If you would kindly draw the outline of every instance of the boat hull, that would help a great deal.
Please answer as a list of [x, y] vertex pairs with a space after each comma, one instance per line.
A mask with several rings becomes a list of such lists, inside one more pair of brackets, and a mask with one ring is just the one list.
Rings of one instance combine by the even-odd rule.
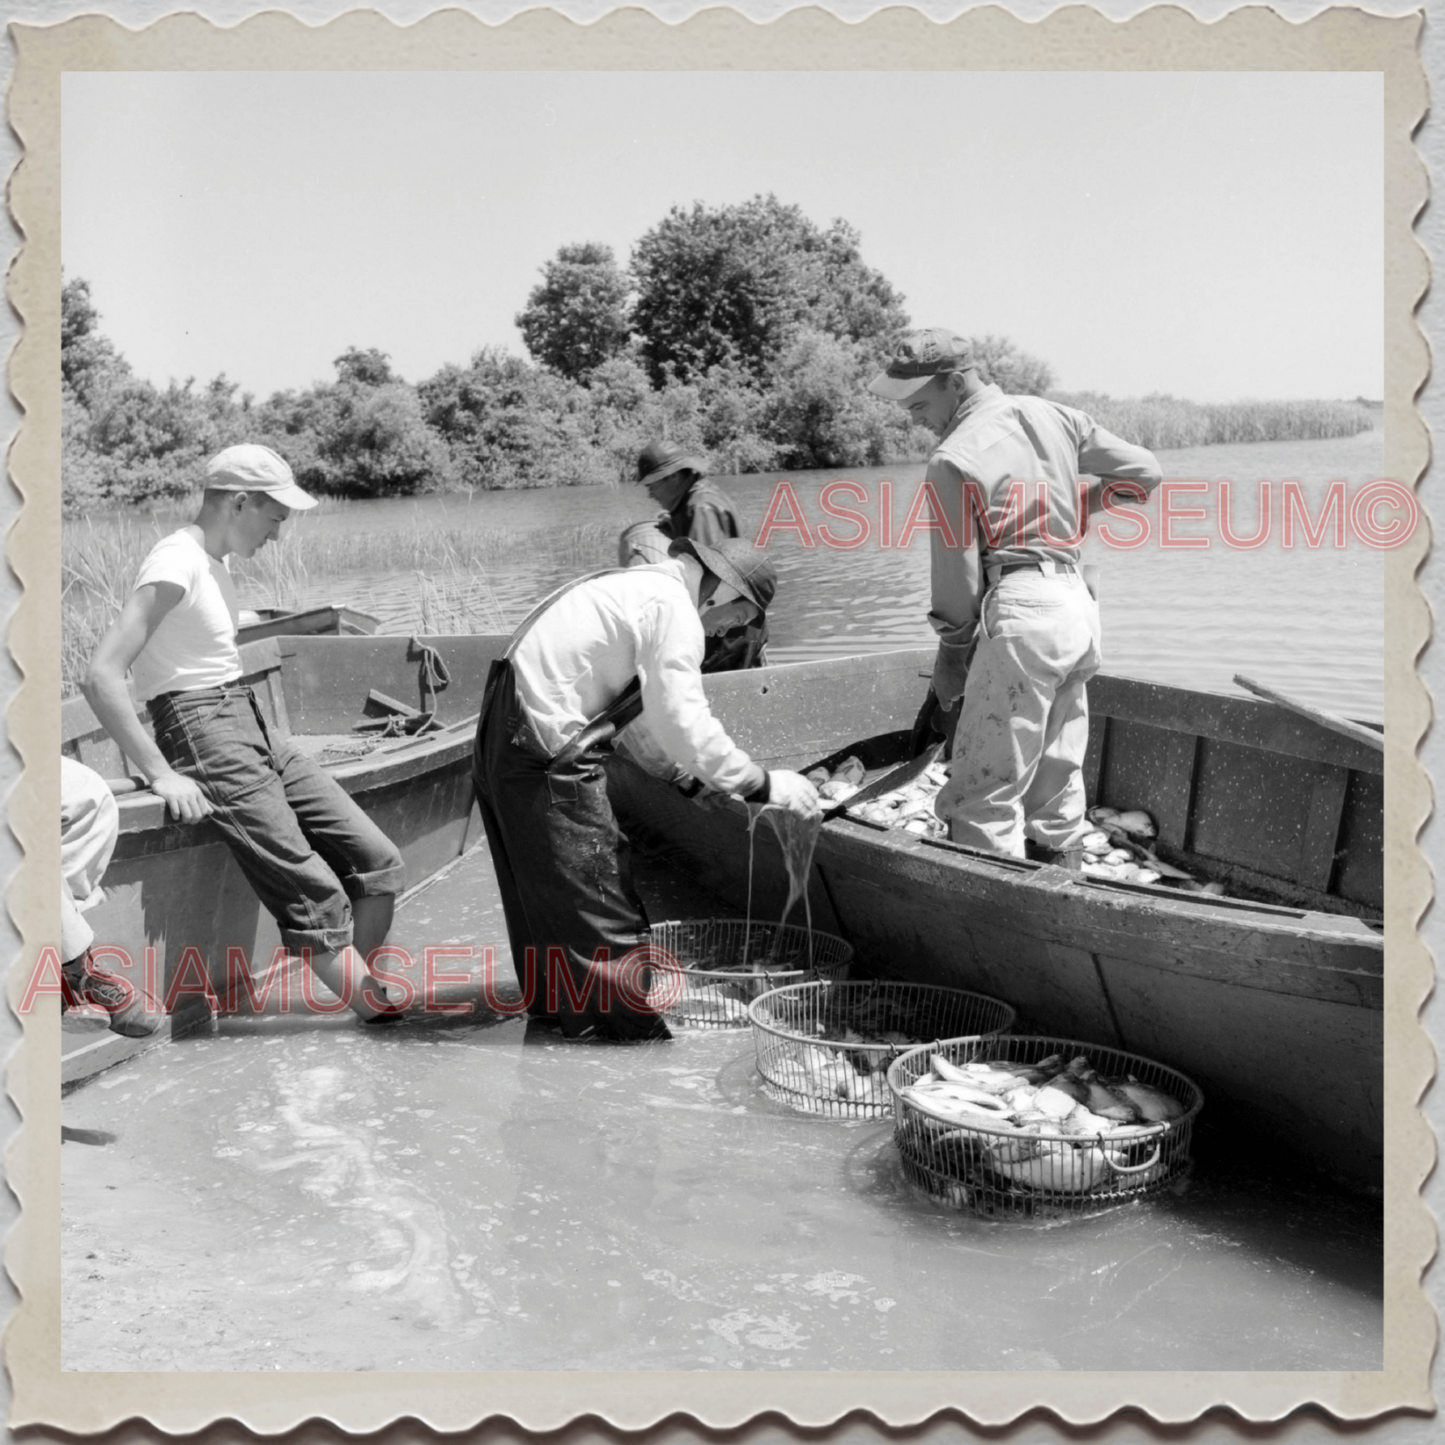
[[[976, 989], [1014, 1004], [1027, 1031], [1083, 1038], [1159, 1060], [1197, 1080], [1218, 1118], [1281, 1141], [1337, 1174], [1378, 1183], [1383, 1159], [1383, 936], [1350, 914], [1209, 897], [1079, 878], [1059, 868], [994, 856], [839, 817], [823, 825], [809, 893], [815, 921], [853, 941], [861, 969], [873, 975]], [[879, 658], [795, 667], [709, 684], [716, 709], [744, 745], [775, 765], [802, 766], [911, 720], [928, 654], [889, 654]], [[780, 850], [766, 826], [750, 837], [742, 808], [722, 802], [701, 808], [619, 758], [612, 775], [613, 801], [639, 844], [664, 847], [734, 910], [747, 907], [750, 847], [754, 913], [775, 918], [787, 891]], [[1332, 764], [1296, 756], [1318, 742], [1312, 735], [1270, 766], [1327, 769]], [[1373, 887], [1369, 860], [1355, 857], [1336, 874]], [[1189, 695], [1166, 689], [1177, 722], [1190, 716]], [[1198, 770], [1190, 792], [1214, 798], [1218, 781]], [[1212, 721], [1215, 734], [1237, 730], [1252, 713]], [[1339, 830], [1369, 834], [1361, 820], [1341, 816]], [[1191, 710], [1198, 715], [1234, 699], [1214, 699]], [[1227, 820], [1216, 810], [1209, 825], [1217, 835]], [[1122, 753], [1111, 766], [1120, 777], [1129, 770]], [[1301, 802], [1306, 817], [1319, 808], [1312, 795]]]

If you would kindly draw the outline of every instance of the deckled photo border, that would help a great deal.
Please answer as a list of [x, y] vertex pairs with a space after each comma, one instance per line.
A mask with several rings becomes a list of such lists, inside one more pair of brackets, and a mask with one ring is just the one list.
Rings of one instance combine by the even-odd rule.
[[[1413, 402], [1428, 372], [1428, 350], [1412, 314], [1428, 282], [1428, 264], [1411, 226], [1426, 197], [1426, 172], [1410, 141], [1428, 102], [1418, 45], [1423, 16], [1386, 17], [1340, 8], [1299, 23], [1257, 6], [1206, 24], [1164, 5], [1122, 23], [1078, 5], [1029, 24], [991, 7], [942, 24], [901, 8], [849, 25], [820, 10], [793, 11], [766, 26], [718, 9], [671, 27], [640, 10], [617, 11], [586, 27], [549, 11], [531, 11], [496, 27], [454, 9], [403, 28], [372, 12], [353, 12], [317, 29], [275, 11], [224, 30], [195, 14], [174, 16], [135, 33], [100, 15], [49, 26], [11, 25], [16, 64], [8, 115], [24, 150], [9, 199], [23, 242], [7, 286], [24, 328], [8, 377], [25, 416], [9, 465], [24, 502], [6, 551], [25, 593], [8, 638], [25, 680], [7, 719], [26, 769], [9, 818], [27, 856], [9, 905], [26, 944], [10, 971], [11, 1006], [41, 941], [54, 934], [52, 879], [60, 868], [53, 805], [58, 794], [60, 474], [60, 81], [63, 70], [1061, 70], [1380, 71], [1385, 95], [1385, 475], [1414, 487], [1428, 462], [1428, 436]], [[1431, 624], [1414, 577], [1429, 548], [1426, 527], [1386, 558], [1386, 1142], [1384, 1368], [1378, 1372], [658, 1373], [86, 1373], [61, 1371], [59, 1272], [60, 1150], [59, 1013], [30, 1014], [7, 1083], [25, 1123], [7, 1163], [23, 1211], [5, 1258], [22, 1300], [5, 1340], [13, 1391], [11, 1423], [94, 1433], [134, 1417], [177, 1433], [229, 1418], [268, 1434], [319, 1418], [362, 1432], [408, 1416], [449, 1432], [502, 1416], [532, 1430], [551, 1430], [586, 1414], [634, 1430], [682, 1412], [713, 1428], [730, 1428], [769, 1411], [811, 1428], [861, 1410], [894, 1427], [920, 1423], [944, 1409], [995, 1428], [1042, 1407], [1075, 1424], [1096, 1423], [1127, 1407], [1166, 1422], [1186, 1422], [1217, 1406], [1261, 1422], [1313, 1403], [1348, 1421], [1400, 1408], [1431, 1409], [1429, 1370], [1437, 1326], [1419, 1279], [1434, 1250], [1434, 1224], [1418, 1193], [1434, 1159], [1434, 1141], [1415, 1105], [1433, 1070], [1433, 1050], [1417, 1019], [1433, 973], [1416, 925], [1431, 896], [1431, 877], [1415, 840], [1431, 806], [1427, 778], [1414, 757], [1429, 717], [1429, 698], [1413, 667]]]

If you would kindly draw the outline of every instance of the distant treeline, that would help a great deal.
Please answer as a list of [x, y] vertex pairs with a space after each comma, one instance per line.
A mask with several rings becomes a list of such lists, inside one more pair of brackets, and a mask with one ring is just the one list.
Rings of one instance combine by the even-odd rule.
[[[858, 233], [840, 219], [823, 228], [769, 194], [735, 206], [676, 208], [638, 241], [625, 268], [603, 244], [562, 246], [516, 315], [531, 361], [488, 347], [414, 385], [395, 375], [385, 352], [353, 346], [335, 360], [336, 379], [258, 401], [225, 377], [157, 386], [137, 376], [103, 331], [85, 279], [65, 282], [62, 297], [62, 497], [68, 514], [185, 495], [197, 488], [205, 458], [237, 440], [266, 442], [287, 457], [302, 487], [320, 494], [362, 498], [457, 490], [588, 485], [632, 479], [639, 449], [662, 436], [702, 453], [718, 473], [879, 465], [924, 457], [931, 441], [896, 406], [873, 397], [863, 385], [909, 320], [898, 291], [861, 258]], [[1118, 403], [1092, 396], [1070, 399], [1095, 411], [1103, 425], [1145, 445], [1168, 447], [1215, 441], [1340, 434], [1369, 428], [1371, 415], [1348, 404], [1316, 403], [1201, 408], [1166, 397]], [[1002, 337], [974, 337], [982, 374], [1010, 391], [1045, 394], [1054, 382], [1050, 368]]]

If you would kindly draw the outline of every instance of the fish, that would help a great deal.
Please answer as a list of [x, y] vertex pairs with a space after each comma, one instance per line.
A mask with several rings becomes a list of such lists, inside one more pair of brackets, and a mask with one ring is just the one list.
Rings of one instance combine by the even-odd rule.
[[1081, 1101], [1059, 1086], [1061, 1081], [1055, 1080], [1040, 1088], [1035, 1095], [1034, 1104], [1036, 1109], [1056, 1119], [1061, 1119], [1072, 1113]]
[[832, 780], [847, 783], [856, 786], [861, 785], [866, 775], [866, 770], [862, 762], [855, 756], [850, 755], [832, 772]]
[[1126, 833], [1137, 837], [1152, 838], [1157, 835], [1157, 829], [1153, 820], [1142, 809], [1119, 813], [1112, 821]]
[[1113, 1089], [1129, 1101], [1146, 1121], [1153, 1123], [1166, 1122], [1182, 1117], [1186, 1110], [1183, 1104], [1172, 1096], [1161, 1091], [1140, 1083], [1131, 1076], [1125, 1081], [1112, 1083]]
[[959, 1083], [969, 1083], [969, 1078], [964, 1069], [954, 1064], [939, 1053], [930, 1057], [930, 1066], [932, 1070], [940, 1079], [949, 1080]]
[[1093, 1189], [1109, 1171], [1109, 1164], [1099, 1147], [1078, 1148], [1066, 1143], [1045, 1143], [1036, 1156], [1016, 1161], [995, 1160], [994, 1167], [1005, 1176], [1036, 1189], [1083, 1193]]

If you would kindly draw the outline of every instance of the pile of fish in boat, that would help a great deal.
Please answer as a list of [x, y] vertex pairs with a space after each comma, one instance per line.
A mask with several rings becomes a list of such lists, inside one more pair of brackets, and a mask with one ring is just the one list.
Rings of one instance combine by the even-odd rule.
[[[923, 836], [947, 837], [947, 827], [934, 813], [936, 796], [948, 777], [945, 765], [934, 763], [915, 781], [867, 802], [850, 811], [853, 817], [888, 827], [900, 827], [908, 832]], [[806, 775], [816, 785], [825, 803], [847, 802], [863, 785], [865, 770], [857, 757], [850, 757], [830, 774], [823, 768], [814, 769]]]
[[953, 1122], [949, 1125], [923, 1114], [911, 1117], [923, 1126], [911, 1136], [924, 1143], [940, 1173], [968, 1176], [982, 1168], [1034, 1189], [1080, 1194], [1110, 1185], [1118, 1175], [1131, 1188], [1160, 1178], [1165, 1168], [1157, 1137], [1188, 1111], [1177, 1098], [1130, 1077], [1103, 1079], [1083, 1055], [1067, 1063], [1057, 1054], [1033, 1065], [1000, 1060], [956, 1065], [940, 1055], [932, 1056], [929, 1072], [900, 1091], [903, 1098]]
[[1087, 819], [1095, 826], [1082, 840], [1084, 855], [1083, 871], [1086, 875], [1119, 881], [1150, 884], [1162, 882], [1216, 895], [1224, 894], [1224, 885], [1215, 881], [1201, 884], [1190, 874], [1161, 860], [1148, 845], [1158, 832], [1148, 813], [1138, 810], [1121, 812], [1104, 806], [1089, 809]]
[[[1158, 833], [1153, 820], [1143, 810], [1122, 811], [1099, 805], [1086, 814], [1093, 828], [1082, 840], [1085, 875], [1125, 882], [1179, 886], [1188, 890], [1223, 895], [1225, 886], [1217, 882], [1200, 883], [1192, 875], [1160, 859], [1149, 845]], [[945, 764], [933, 763], [913, 782], [849, 810], [858, 819], [928, 837], [947, 838], [947, 825], [935, 815], [935, 799], [949, 775]], [[860, 760], [851, 756], [831, 772], [820, 767], [807, 774], [826, 803], [846, 802], [862, 788], [866, 772]]]

